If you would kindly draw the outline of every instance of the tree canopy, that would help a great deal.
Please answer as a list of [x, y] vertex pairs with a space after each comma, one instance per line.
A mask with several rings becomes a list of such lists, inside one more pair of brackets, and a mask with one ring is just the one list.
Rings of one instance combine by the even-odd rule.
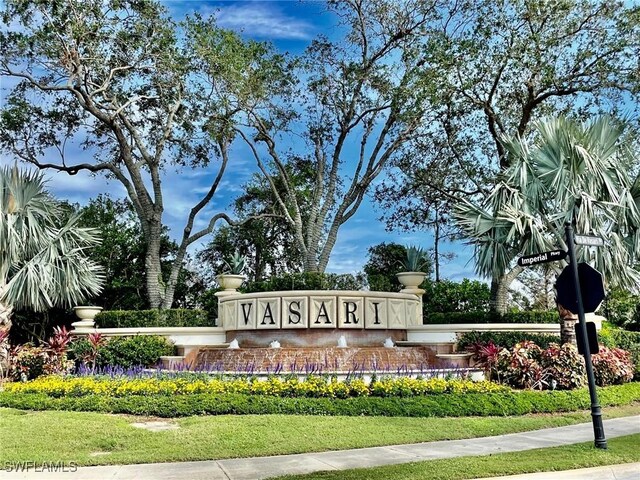
[[534, 140], [530, 142], [523, 138], [503, 139], [503, 147], [509, 158], [509, 165], [500, 176], [500, 181], [485, 200], [478, 204], [468, 200], [456, 205], [455, 215], [458, 225], [475, 248], [476, 271], [481, 275], [502, 278], [520, 270], [514, 266], [516, 255], [525, 255], [565, 248], [564, 227], [567, 222], [574, 223], [577, 233], [602, 237], [606, 243], [605, 248], [577, 247], [578, 260], [590, 263], [602, 273], [610, 286], [621, 286], [638, 290], [640, 283], [640, 273], [633, 268], [640, 258], [640, 176], [631, 177], [628, 171], [640, 161], [624, 141], [622, 124], [604, 116], [585, 124], [561, 117], [536, 123]]
[[[176, 284], [187, 248], [212, 231], [218, 219], [232, 219], [224, 213], [211, 214], [206, 208], [218, 190], [229, 160], [228, 152], [235, 133], [230, 123], [234, 108], [228, 101], [226, 81], [232, 82], [235, 91], [248, 92], [256, 99], [268, 94], [262, 65], [274, 57], [265, 45], [255, 42], [244, 42], [234, 33], [219, 29], [212, 20], [195, 16], [178, 25], [158, 2], [152, 0], [24, 1], [7, 0], [1, 15], [6, 28], [0, 35], [4, 49], [0, 64], [0, 74], [20, 81], [8, 94], [0, 119], [0, 144], [18, 158], [42, 168], [66, 172], [72, 175], [82, 170], [103, 174], [122, 183], [140, 222], [145, 241], [145, 267], [147, 295], [151, 306], [169, 308], [173, 302]], [[162, 272], [161, 255], [165, 188], [162, 182], [162, 173], [168, 168], [200, 168], [212, 181], [187, 216], [173, 266], [169, 273]], [[70, 152], [83, 149], [81, 160]]]

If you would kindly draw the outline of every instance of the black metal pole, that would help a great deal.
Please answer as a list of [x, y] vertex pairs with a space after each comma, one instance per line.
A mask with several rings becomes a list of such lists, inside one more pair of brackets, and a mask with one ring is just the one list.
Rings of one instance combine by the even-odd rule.
[[581, 347], [584, 354], [591, 404], [591, 412], [596, 448], [607, 449], [607, 442], [605, 437], [602, 419], [601, 408], [598, 400], [590, 352], [587, 337], [587, 333], [585, 315], [578, 272], [578, 266], [575, 252], [573, 227], [570, 223], [566, 223], [565, 226], [566, 239], [570, 263], [573, 273], [578, 309], [579, 328], [582, 332], [581, 339], [582, 343]]

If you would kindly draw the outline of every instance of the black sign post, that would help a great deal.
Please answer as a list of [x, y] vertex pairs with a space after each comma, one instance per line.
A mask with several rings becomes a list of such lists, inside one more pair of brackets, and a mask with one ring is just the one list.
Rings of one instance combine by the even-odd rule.
[[577, 313], [582, 334], [580, 339], [584, 356], [588, 382], [591, 404], [591, 413], [594, 431], [595, 443], [596, 448], [607, 449], [607, 443], [604, 432], [602, 420], [601, 408], [598, 401], [595, 383], [595, 380], [589, 347], [587, 340], [588, 337], [583, 303], [578, 271], [578, 266], [575, 253], [574, 238], [573, 228], [570, 223], [566, 223], [565, 228], [566, 240], [570, 262], [569, 266], [573, 272], [573, 277], [575, 288], [575, 293], [577, 300]]

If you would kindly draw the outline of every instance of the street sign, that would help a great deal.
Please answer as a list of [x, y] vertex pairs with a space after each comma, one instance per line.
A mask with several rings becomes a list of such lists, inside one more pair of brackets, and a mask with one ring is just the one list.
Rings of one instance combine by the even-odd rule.
[[[605, 296], [604, 286], [602, 276], [599, 272], [586, 263], [580, 263], [578, 266], [578, 272], [580, 287], [585, 313], [590, 313], [595, 311], [603, 300]], [[570, 265], [563, 269], [556, 282], [557, 296], [557, 302], [574, 314], [578, 314], [578, 307], [576, 291], [572, 269]]]
[[518, 258], [518, 265], [522, 267], [530, 266], [538, 264], [545, 263], [562, 260], [567, 257], [567, 252], [560, 250], [551, 251], [522, 257]]
[[[589, 352], [591, 355], [599, 353], [599, 348], [595, 323], [590, 321], [591, 322], [586, 322], [587, 337], [587, 341], [589, 348]], [[575, 328], [577, 347], [578, 345], [578, 354], [584, 355], [585, 353], [583, 348], [584, 342], [582, 329], [580, 324], [576, 323], [574, 327]]]
[[604, 245], [604, 240], [602, 237], [596, 236], [578, 235], [574, 235], [575, 244], [579, 245], [603, 247]]

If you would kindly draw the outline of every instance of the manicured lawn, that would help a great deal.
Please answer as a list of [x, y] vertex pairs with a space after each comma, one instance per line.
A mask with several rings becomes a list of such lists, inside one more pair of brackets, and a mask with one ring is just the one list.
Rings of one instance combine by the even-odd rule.
[[[143, 420], [139, 417], [82, 412], [50, 411], [34, 412], [0, 408], [0, 463], [7, 461], [74, 461], [81, 465], [118, 464], [199, 460], [286, 454], [487, 436], [586, 422], [591, 421], [588, 411], [549, 415], [531, 415], [516, 417], [419, 418], [390, 417], [342, 417], [261, 415], [188, 417], [168, 421], [179, 425], [179, 430], [152, 432], [132, 427], [131, 423]], [[621, 407], [609, 407], [604, 410], [604, 418], [610, 418], [640, 414], [640, 403]]]
[[[635, 462], [640, 461], [640, 434], [608, 439], [608, 450], [596, 450], [591, 442], [567, 446], [493, 455], [458, 458], [363, 469], [357, 469], [334, 472], [324, 472], [308, 475], [279, 477], [280, 480], [291, 479], [310, 480], [314, 479], [331, 480], [451, 480], [460, 480], [537, 472], [566, 470]], [[562, 474], [557, 474], [557, 478], [562, 478]]]

